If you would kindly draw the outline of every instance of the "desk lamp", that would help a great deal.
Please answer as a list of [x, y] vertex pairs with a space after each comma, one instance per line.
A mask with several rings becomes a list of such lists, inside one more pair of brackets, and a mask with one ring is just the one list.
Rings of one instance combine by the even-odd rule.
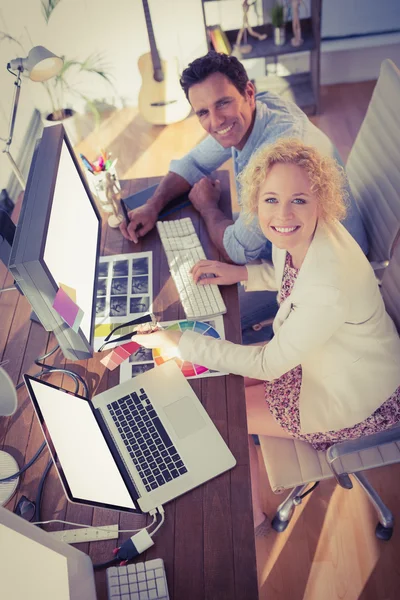
[[58, 74], [61, 70], [63, 66], [63, 59], [57, 56], [42, 46], [37, 46], [31, 49], [31, 50], [26, 58], [17, 58], [10, 61], [7, 65], [7, 70], [16, 77], [14, 98], [11, 111], [9, 131], [7, 139], [1, 138], [0, 139], [6, 143], [3, 152], [8, 156], [12, 169], [24, 191], [26, 187], [26, 183], [18, 167], [10, 153], [10, 148], [12, 141], [19, 99], [21, 83], [21, 76], [23, 72], [28, 73], [30, 80], [37, 82], [44, 82]]
[[[10, 416], [15, 413], [17, 406], [17, 395], [16, 390], [10, 378], [4, 369], [0, 365], [0, 416]], [[0, 479], [5, 478], [19, 471], [18, 465], [16, 461], [11, 455], [4, 451], [0, 451]], [[0, 505], [5, 505], [14, 493], [17, 487], [19, 478], [14, 479], [6, 482], [0, 482]]]

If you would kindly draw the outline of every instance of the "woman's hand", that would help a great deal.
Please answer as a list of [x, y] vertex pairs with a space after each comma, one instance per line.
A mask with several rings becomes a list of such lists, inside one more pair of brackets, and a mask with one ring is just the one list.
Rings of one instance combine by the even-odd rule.
[[201, 260], [192, 267], [191, 272], [195, 283], [202, 285], [206, 284], [221, 285], [230, 285], [248, 279], [247, 270], [245, 266], [227, 264], [217, 261], [205, 260]]
[[153, 333], [145, 334], [137, 334], [132, 336], [132, 340], [140, 345], [150, 349], [157, 348], [161, 348], [166, 350], [171, 351], [177, 350], [178, 345], [183, 332], [177, 331], [161, 330]]

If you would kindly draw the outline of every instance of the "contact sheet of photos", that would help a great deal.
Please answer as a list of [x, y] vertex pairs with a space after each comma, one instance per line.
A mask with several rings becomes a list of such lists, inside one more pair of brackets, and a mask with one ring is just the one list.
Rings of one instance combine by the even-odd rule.
[[125, 254], [101, 257], [99, 263], [96, 302], [96, 324], [115, 323], [124, 322], [148, 312], [152, 309], [153, 294], [152, 283], [152, 252], [144, 252], [143, 253]]
[[[124, 382], [153, 368], [157, 368], [154, 361], [152, 349], [148, 349], [141, 347], [120, 365], [120, 383]], [[225, 339], [225, 333], [222, 315], [206, 321], [201, 322], [210, 325], [219, 335], [220, 339]], [[187, 379], [200, 378], [214, 376], [222, 376], [227, 374], [217, 371], [206, 370], [206, 372], [192, 376], [188, 376]], [[172, 321], [159, 323], [161, 326], [166, 328], [177, 323], [185, 323], [186, 319], [179, 321]]]

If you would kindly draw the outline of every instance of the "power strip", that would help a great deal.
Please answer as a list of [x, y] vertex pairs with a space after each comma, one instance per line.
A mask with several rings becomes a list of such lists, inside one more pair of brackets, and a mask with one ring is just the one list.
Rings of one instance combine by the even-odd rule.
[[84, 528], [70, 529], [59, 531], [54, 531], [48, 533], [58, 540], [70, 544], [97, 541], [111, 539], [118, 539], [118, 525], [110, 525], [108, 526], [103, 526], [100, 528], [92, 527]]

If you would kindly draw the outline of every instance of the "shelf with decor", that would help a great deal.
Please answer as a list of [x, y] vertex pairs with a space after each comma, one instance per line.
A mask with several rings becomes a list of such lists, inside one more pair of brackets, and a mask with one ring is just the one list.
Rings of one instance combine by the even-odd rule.
[[[234, 54], [242, 61], [249, 59], [262, 58], [267, 59], [272, 57], [276, 60], [280, 56], [306, 52], [310, 52], [310, 63], [309, 70], [302, 73], [295, 73], [287, 76], [267, 75], [261, 80], [256, 81], [257, 91], [270, 91], [279, 94], [285, 98], [293, 101], [309, 115], [319, 113], [320, 59], [320, 33], [321, 11], [321, 0], [311, 0], [311, 17], [300, 19], [302, 44], [296, 47], [291, 44], [292, 32], [292, 22], [288, 21], [285, 25], [286, 41], [283, 45], [276, 45], [274, 41], [274, 29], [271, 23], [265, 23], [264, 25], [254, 26], [253, 30], [260, 34], [267, 34], [267, 39], [259, 40], [249, 35], [247, 39], [252, 48], [250, 52], [239, 54], [237, 47]], [[229, 50], [233, 49], [240, 29], [222, 31], [222, 35], [228, 42]], [[208, 39], [209, 49], [214, 48], [210, 31], [213, 27], [207, 25], [204, 4], [208, 2], [215, 2], [224, 0], [202, 0], [204, 21]], [[268, 14], [264, 14], [264, 19], [268, 19]]]

